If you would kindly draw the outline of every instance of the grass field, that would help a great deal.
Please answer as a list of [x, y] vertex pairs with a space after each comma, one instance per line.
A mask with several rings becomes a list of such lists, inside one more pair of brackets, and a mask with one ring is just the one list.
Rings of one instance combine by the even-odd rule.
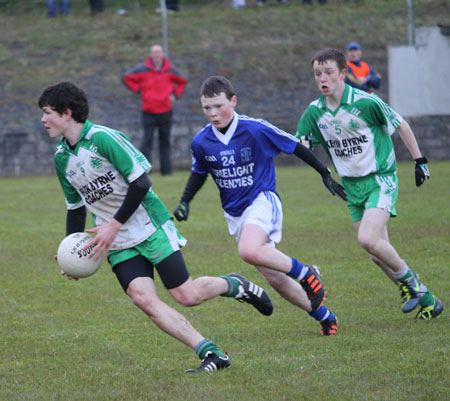
[[[232, 368], [214, 375], [184, 375], [184, 369], [197, 366], [199, 361], [191, 350], [159, 331], [125, 296], [106, 262], [95, 276], [75, 282], [61, 278], [53, 256], [64, 231], [65, 213], [63, 197], [55, 177], [34, 177], [0, 180], [0, 250], [1, 254], [0, 311], [0, 400], [92, 400], [313, 400], [447, 400], [449, 386], [449, 325], [448, 310], [440, 318], [430, 322], [420, 322], [400, 312], [398, 290], [371, 263], [358, 245], [344, 203], [336, 197], [329, 196], [316, 173], [308, 168], [279, 168], [278, 188], [284, 203], [284, 237], [279, 249], [306, 262], [313, 262], [321, 266], [329, 296], [327, 304], [339, 317], [339, 335], [333, 338], [320, 337], [319, 325], [304, 313], [284, 301], [269, 288], [276, 309], [271, 317], [263, 317], [252, 308], [229, 299], [219, 298], [190, 309], [175, 304], [156, 282], [162, 298], [187, 316], [201, 333], [213, 339], [231, 355]], [[398, 205], [399, 216], [390, 223], [391, 241], [447, 308], [450, 301], [448, 277], [450, 255], [449, 162], [431, 163], [432, 179], [419, 189], [413, 184], [413, 163], [401, 164], [399, 171], [401, 187]], [[189, 222], [177, 224], [189, 242], [183, 253], [193, 276], [216, 275], [232, 271], [241, 272], [259, 284], [264, 284], [257, 272], [238, 258], [234, 240], [228, 236], [215, 188], [210, 180], [192, 203]], [[168, 178], [153, 175], [155, 190], [171, 210], [175, 207], [188, 173], [180, 172]]]

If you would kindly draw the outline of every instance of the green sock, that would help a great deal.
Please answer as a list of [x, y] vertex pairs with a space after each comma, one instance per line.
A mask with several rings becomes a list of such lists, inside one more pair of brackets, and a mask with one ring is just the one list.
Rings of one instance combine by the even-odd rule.
[[[419, 286], [419, 292], [423, 293], [424, 294], [421, 298], [421, 303], [420, 301], [421, 306], [428, 306], [433, 304], [433, 297], [425, 285], [421, 282], [419, 278], [417, 277], [418, 282]], [[399, 279], [397, 280], [403, 283], [411, 277], [413, 276], [412, 270], [408, 269], [408, 273]]]
[[407, 279], [411, 277], [412, 275], [412, 273], [410, 269], [408, 269], [408, 271], [406, 275], [398, 279], [398, 281], [403, 282]]
[[226, 357], [226, 355], [220, 350], [216, 344], [209, 339], [204, 339], [197, 344], [194, 350], [201, 360], [202, 359], [203, 359], [208, 351], [210, 351], [221, 357]]
[[434, 298], [433, 296], [429, 290], [427, 290], [427, 291], [422, 297], [419, 302], [419, 304], [423, 307], [430, 306], [434, 304]]
[[236, 279], [227, 275], [224, 275], [219, 277], [227, 281], [229, 288], [227, 293], [221, 294], [221, 296], [228, 297], [234, 297], [238, 294], [239, 290], [239, 281]]

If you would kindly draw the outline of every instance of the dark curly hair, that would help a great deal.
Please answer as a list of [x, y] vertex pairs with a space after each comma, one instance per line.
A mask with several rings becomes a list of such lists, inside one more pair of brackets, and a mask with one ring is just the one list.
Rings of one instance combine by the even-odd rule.
[[69, 109], [71, 110], [73, 119], [79, 123], [83, 123], [87, 120], [89, 112], [89, 105], [85, 92], [74, 84], [70, 82], [61, 82], [50, 86], [45, 89], [38, 100], [38, 104], [40, 108], [49, 107], [60, 114], [62, 114]]

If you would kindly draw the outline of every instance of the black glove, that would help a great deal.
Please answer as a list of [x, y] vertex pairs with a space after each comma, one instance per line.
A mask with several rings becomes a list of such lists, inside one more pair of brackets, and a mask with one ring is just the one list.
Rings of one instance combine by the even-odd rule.
[[185, 221], [188, 219], [189, 211], [189, 206], [186, 202], [182, 201], [180, 201], [178, 206], [176, 208], [173, 213], [177, 221]]
[[415, 176], [416, 186], [418, 187], [422, 185], [426, 180], [430, 178], [430, 172], [427, 165], [428, 161], [425, 157], [421, 157], [414, 160], [415, 164]]
[[322, 176], [323, 183], [333, 196], [337, 194], [340, 197], [345, 201], [347, 201], [347, 197], [345, 193], [344, 188], [338, 183], [334, 180], [329, 169], [327, 169], [327, 173]]

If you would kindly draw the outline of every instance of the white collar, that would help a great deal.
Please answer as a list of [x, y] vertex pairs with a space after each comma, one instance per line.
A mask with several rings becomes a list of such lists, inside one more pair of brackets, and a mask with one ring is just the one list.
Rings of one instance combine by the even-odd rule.
[[235, 111], [234, 113], [234, 117], [232, 122], [225, 134], [222, 133], [216, 128], [212, 125], [212, 129], [214, 134], [218, 140], [222, 142], [223, 144], [228, 145], [237, 127], [239, 116]]

